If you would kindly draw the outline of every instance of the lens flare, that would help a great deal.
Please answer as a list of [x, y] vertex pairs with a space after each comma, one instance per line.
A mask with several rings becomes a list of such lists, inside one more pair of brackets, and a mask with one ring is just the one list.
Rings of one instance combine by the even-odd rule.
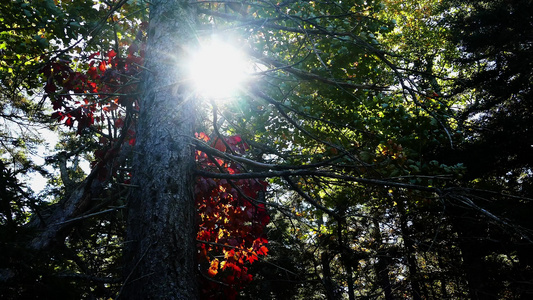
[[241, 51], [234, 47], [217, 39], [214, 39], [201, 46], [197, 53], [193, 53], [189, 66], [190, 78], [197, 92], [203, 96], [215, 99], [222, 99], [230, 97], [237, 92], [247, 78], [247, 60], [245, 54]]

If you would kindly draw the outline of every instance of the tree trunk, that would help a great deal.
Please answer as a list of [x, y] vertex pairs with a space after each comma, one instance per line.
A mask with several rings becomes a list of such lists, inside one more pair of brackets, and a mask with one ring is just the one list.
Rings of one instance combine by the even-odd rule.
[[383, 250], [379, 250], [380, 248], [385, 249], [387, 248], [382, 247], [383, 243], [379, 221], [374, 217], [373, 222], [374, 227], [372, 233], [375, 240], [377, 244], [377, 260], [374, 266], [378, 282], [382, 289], [385, 295], [385, 300], [393, 300], [392, 287], [389, 276], [389, 269], [390, 263], [387, 252]]
[[400, 223], [401, 235], [404, 242], [405, 254], [407, 261], [407, 265], [409, 272], [409, 280], [411, 284], [413, 294], [412, 295], [412, 299], [417, 300], [422, 300], [422, 293], [419, 280], [419, 277], [416, 256], [415, 258], [416, 251], [412, 240], [410, 236], [410, 231], [408, 225], [407, 217], [404, 205], [405, 205], [403, 199], [399, 199], [399, 201], [397, 201], [397, 205], [400, 219]]
[[326, 294], [327, 300], [335, 300], [339, 299], [339, 293], [338, 293], [336, 285], [333, 279], [331, 271], [330, 264], [332, 258], [329, 253], [326, 251], [321, 254], [321, 261], [323, 272], [323, 284], [326, 291]]
[[128, 202], [128, 213], [125, 282], [120, 297], [124, 299], [198, 299], [196, 282], [195, 211], [193, 190], [194, 182], [194, 150], [190, 139], [194, 137], [195, 113], [194, 102], [184, 86], [178, 83], [184, 81], [183, 64], [187, 55], [183, 48], [194, 41], [194, 8], [188, 6], [185, 0], [152, 0], [150, 7], [150, 21], [147, 44], [143, 94], [140, 105], [133, 169], [133, 185], [137, 187], [132, 192]]

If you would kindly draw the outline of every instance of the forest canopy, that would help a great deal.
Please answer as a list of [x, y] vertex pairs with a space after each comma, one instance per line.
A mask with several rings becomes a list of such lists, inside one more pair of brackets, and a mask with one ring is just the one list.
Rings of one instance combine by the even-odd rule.
[[0, 6], [0, 251], [0, 298], [5, 299], [526, 299], [533, 296], [532, 194], [533, 98], [533, 1], [430, 0], [275, 1], [97, 0], [13, 0]]

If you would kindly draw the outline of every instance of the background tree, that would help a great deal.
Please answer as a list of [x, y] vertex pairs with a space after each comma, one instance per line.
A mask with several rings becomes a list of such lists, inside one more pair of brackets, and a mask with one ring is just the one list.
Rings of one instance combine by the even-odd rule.
[[[531, 160], [527, 157], [532, 141], [529, 116], [532, 96], [530, 87], [532, 78], [529, 55], [531, 51], [531, 36], [529, 32], [533, 24], [532, 18], [524, 12], [532, 8], [531, 3], [516, 1], [494, 1], [488, 4], [476, 0], [461, 3], [451, 2], [448, 7], [456, 12], [447, 19], [451, 29], [451, 40], [461, 48], [462, 54], [454, 61], [462, 71], [455, 90], [465, 101], [464, 107], [458, 115], [458, 123], [466, 138], [464, 143], [455, 151], [444, 156], [448, 160], [464, 159], [467, 169], [466, 178], [470, 179], [473, 187], [493, 189], [496, 185], [501, 192], [528, 197], [531, 193]], [[455, 212], [454, 222], [462, 236], [461, 248], [465, 258], [465, 268], [469, 283], [471, 298], [500, 298], [506, 293], [513, 295], [528, 295], [529, 284], [517, 279], [527, 275], [522, 272], [532, 264], [528, 256], [522, 254], [531, 251], [530, 243], [523, 243], [509, 235], [509, 231], [481, 222], [472, 213]], [[513, 231], [522, 232], [528, 227], [526, 219], [531, 209], [530, 202], [493, 196], [483, 201], [474, 202], [497, 215], [513, 220]], [[513, 256], [512, 266], [500, 262]], [[472, 243], [472, 236], [477, 236], [478, 243]], [[497, 279], [486, 274], [499, 274]], [[481, 244], [484, 252], [478, 252]], [[472, 8], [467, 12], [464, 7]]]

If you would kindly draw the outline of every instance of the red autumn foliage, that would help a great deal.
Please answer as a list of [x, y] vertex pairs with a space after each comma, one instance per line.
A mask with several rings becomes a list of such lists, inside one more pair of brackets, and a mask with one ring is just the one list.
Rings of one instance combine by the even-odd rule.
[[[197, 181], [195, 191], [198, 216], [198, 260], [201, 266], [201, 299], [234, 299], [241, 288], [252, 280], [252, 275], [248, 273], [247, 265], [257, 261], [260, 255], [267, 255], [267, 241], [264, 230], [270, 219], [264, 204], [259, 200], [265, 195], [267, 182], [252, 179], [231, 181], [199, 177]], [[113, 49], [103, 56], [98, 53], [91, 54], [87, 60], [87, 71], [73, 71], [70, 61], [60, 60], [49, 62], [41, 71], [47, 80], [45, 86], [45, 92], [50, 99], [54, 110], [51, 117], [69, 127], [76, 126], [78, 134], [82, 134], [89, 127], [101, 127], [106, 124], [111, 124], [117, 129], [124, 129], [127, 135], [120, 141], [118, 135], [101, 135], [99, 140], [101, 148], [94, 152], [93, 166], [99, 165], [100, 169], [97, 179], [104, 181], [114, 174], [119, 166], [108, 163], [117, 156], [122, 145], [135, 146], [135, 127], [134, 120], [126, 121], [127, 110], [138, 110], [137, 85], [131, 78], [138, 78], [143, 65], [144, 44], [133, 43], [126, 52], [127, 57], [122, 57]], [[213, 141], [202, 131], [195, 136], [207, 143], [217, 150], [234, 154], [244, 154], [249, 148], [239, 136], [217, 137]], [[231, 174], [242, 172], [242, 167], [234, 163], [212, 158], [197, 150], [196, 157], [199, 168], [217, 172], [225, 172]]]
[[[233, 182], [225, 179], [213, 179], [200, 177], [195, 188], [196, 201], [199, 219], [199, 228], [197, 237], [199, 250], [199, 264], [210, 266], [206, 275], [227, 285], [222, 285], [204, 278], [202, 286], [202, 299], [234, 299], [240, 289], [252, 280], [252, 275], [248, 273], [246, 265], [258, 260], [258, 255], [266, 255], [268, 250], [264, 230], [270, 220], [264, 204], [259, 200], [264, 196], [267, 186], [266, 182], [254, 179], [238, 180]], [[241, 172], [241, 167], [233, 163], [227, 163], [218, 159], [213, 159], [201, 151], [197, 151], [196, 158], [200, 167], [212, 171], [222, 170], [228, 173], [233, 174]], [[238, 135], [225, 138], [217, 138], [211, 144], [216, 150], [243, 154], [248, 147]], [[199, 133], [196, 137], [206, 142], [211, 141], [205, 133]]]

